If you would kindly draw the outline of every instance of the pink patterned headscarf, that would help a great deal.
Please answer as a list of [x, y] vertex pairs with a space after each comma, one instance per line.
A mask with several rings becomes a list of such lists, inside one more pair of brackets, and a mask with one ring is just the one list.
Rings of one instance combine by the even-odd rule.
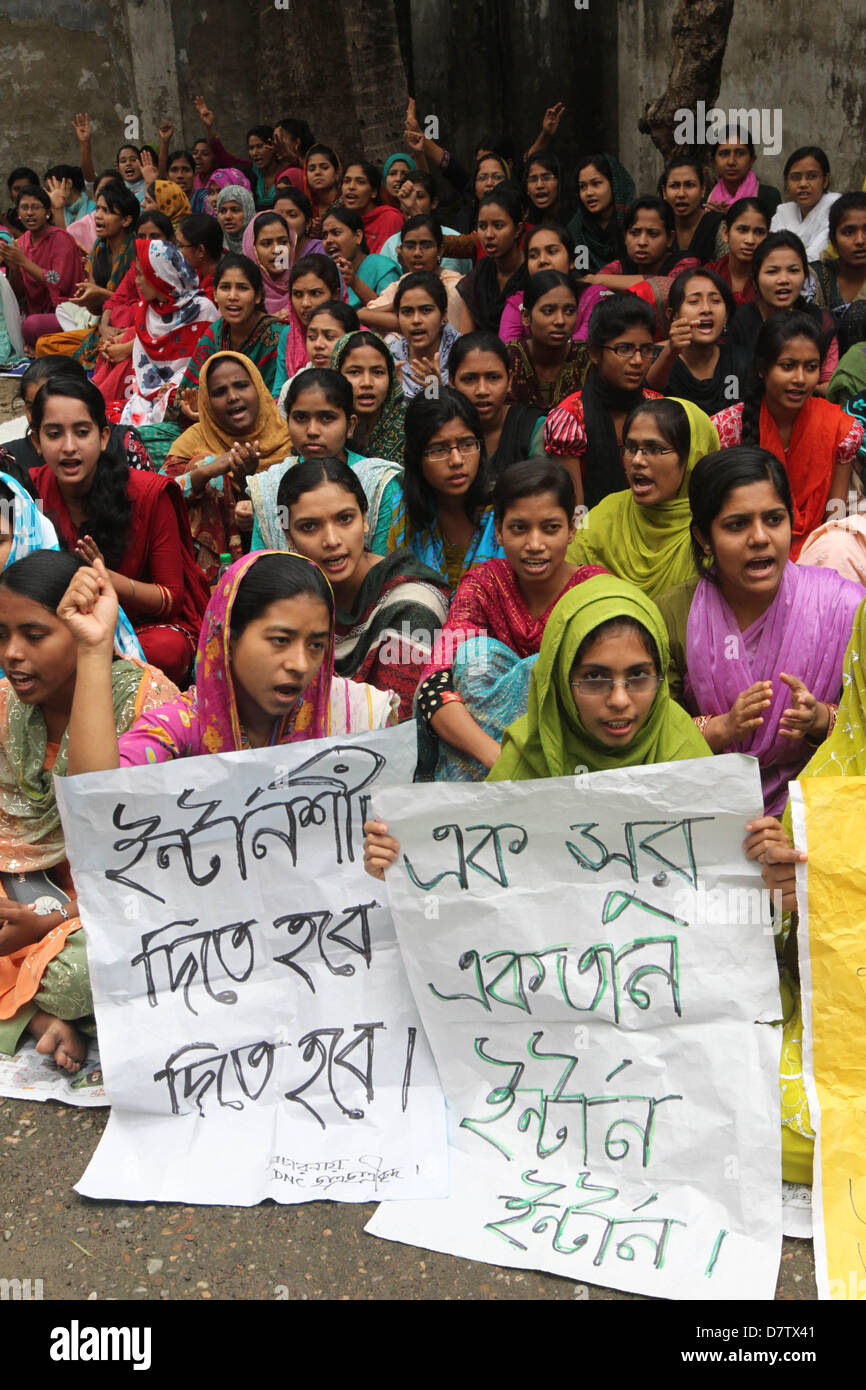
[[[202, 752], [215, 753], [241, 750], [243, 742], [230, 663], [230, 633], [232, 609], [241, 583], [253, 565], [268, 555], [276, 555], [286, 561], [286, 552], [263, 550], [247, 555], [230, 566], [220, 578], [209, 602], [199, 636], [196, 670], [197, 711]], [[275, 731], [273, 743], [279, 744], [326, 736], [329, 728], [329, 697], [334, 668], [334, 606], [332, 597], [330, 608], [330, 629], [328, 650], [316, 676], [304, 692], [297, 706], [281, 720]], [[293, 560], [309, 565], [321, 578], [321, 572], [311, 560], [290, 551]]]
[[[208, 180], [207, 185], [209, 190], [212, 185], [216, 185], [218, 191], [227, 186], [239, 186], [251, 191], [251, 185], [247, 176], [239, 169], [230, 167], [215, 170]], [[205, 210], [212, 216], [216, 216], [215, 203], [215, 198], [211, 198], [209, 191], [205, 199]]]
[[268, 313], [274, 315], [288, 308], [290, 298], [289, 279], [290, 273], [295, 257], [297, 238], [295, 231], [281, 218], [289, 236], [289, 249], [286, 268], [277, 275], [272, 275], [258, 259], [255, 248], [255, 228], [261, 218], [266, 216], [279, 218], [280, 214], [267, 210], [259, 213], [249, 222], [244, 230], [242, 239], [243, 253], [260, 268], [263, 283], [265, 306]]

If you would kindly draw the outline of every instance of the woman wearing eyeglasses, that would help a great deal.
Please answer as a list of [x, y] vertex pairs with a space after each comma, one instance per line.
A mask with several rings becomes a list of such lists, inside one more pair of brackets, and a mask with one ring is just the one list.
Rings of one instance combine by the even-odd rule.
[[698, 460], [719, 448], [718, 433], [707, 415], [690, 401], [668, 398], [641, 403], [626, 420], [623, 431], [622, 455], [628, 489], [607, 496], [583, 518], [567, 551], [570, 563], [598, 565], [635, 584], [653, 598], [693, 575], [688, 492], [690, 478]]
[[789, 560], [794, 512], [788, 478], [782, 463], [768, 450], [754, 446], [735, 446], [704, 457], [695, 465], [689, 487], [695, 567], [691, 578], [658, 599], [670, 638], [671, 663], [668, 675], [672, 696], [684, 705], [714, 752], [740, 751], [758, 758], [767, 816], [779, 816], [787, 801], [787, 788], [834, 726], [842, 684], [843, 659], [864, 588], [827, 568], [795, 565]]
[[630, 293], [618, 293], [602, 301], [593, 312], [587, 333], [591, 365], [581, 390], [568, 397], [548, 415], [544, 436], [545, 453], [559, 458], [572, 475], [578, 502], [591, 509], [609, 495], [628, 487], [621, 455], [622, 429], [627, 416], [645, 400], [658, 398], [659, 393], [643, 387], [644, 376], [659, 349], [653, 340], [655, 317], [649, 306]]
[[488, 503], [489, 485], [482, 427], [474, 406], [456, 390], [441, 386], [435, 399], [420, 393], [406, 410], [403, 502], [392, 526], [393, 546], [389, 535], [389, 550], [397, 548], [397, 534], [405, 521], [409, 544], [420, 560], [448, 580], [452, 597], [463, 574], [477, 563], [504, 555], [496, 538], [493, 512]]
[[[537, 779], [709, 756], [708, 745], [688, 716], [670, 697], [667, 678], [668, 642], [664, 624], [654, 603], [632, 585], [614, 577], [598, 576], [578, 585], [560, 600], [549, 619], [530, 681], [528, 712], [505, 731], [500, 756], [486, 779], [492, 781]], [[400, 851], [384, 822], [366, 822], [364, 864], [371, 876], [381, 879]]]
[[562, 177], [559, 160], [554, 153], [540, 151], [530, 157], [526, 165], [526, 171], [523, 182], [523, 194], [526, 211], [525, 222], [530, 227], [546, 223], [558, 223], [562, 221], [561, 208]]

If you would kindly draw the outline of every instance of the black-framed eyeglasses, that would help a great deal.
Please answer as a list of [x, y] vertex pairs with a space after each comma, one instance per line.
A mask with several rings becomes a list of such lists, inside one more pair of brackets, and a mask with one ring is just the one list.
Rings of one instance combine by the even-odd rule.
[[661, 345], [652, 343], [644, 344], [637, 344], [625, 342], [613, 345], [603, 344], [604, 350], [609, 350], [622, 359], [632, 358], [637, 352], [643, 361], [654, 361], [662, 351]]
[[672, 448], [652, 442], [645, 444], [637, 444], [633, 441], [627, 440], [621, 445], [621, 453], [624, 458], [636, 458], [639, 453], [648, 459], [654, 459], [677, 452]]
[[442, 461], [449, 457], [456, 448], [462, 457], [470, 457], [481, 449], [482, 441], [477, 438], [467, 436], [451, 443], [437, 442], [428, 447], [422, 456], [432, 461]]

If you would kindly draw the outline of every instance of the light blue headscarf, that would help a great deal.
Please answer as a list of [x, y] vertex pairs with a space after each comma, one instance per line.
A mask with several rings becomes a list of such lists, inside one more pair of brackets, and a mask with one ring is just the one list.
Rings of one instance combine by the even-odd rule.
[[[5, 567], [39, 550], [60, 551], [57, 535], [53, 525], [30, 495], [14, 477], [0, 472], [0, 481], [13, 495], [13, 539]], [[145, 660], [143, 652], [131, 623], [120, 607], [115, 635], [115, 649], [122, 656]]]

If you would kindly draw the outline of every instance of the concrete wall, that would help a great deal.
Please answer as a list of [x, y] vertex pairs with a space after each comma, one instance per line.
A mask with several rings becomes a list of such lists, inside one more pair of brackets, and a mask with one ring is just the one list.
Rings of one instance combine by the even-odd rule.
[[545, 109], [560, 99], [567, 107], [555, 147], [567, 169], [577, 154], [615, 140], [616, 102], [604, 103], [604, 91], [615, 91], [615, 44], [612, 40], [611, 8], [607, 0], [591, 0], [588, 9], [578, 9], [571, 0], [463, 0], [457, 5], [445, 0], [410, 0], [414, 79], [419, 113], [439, 116], [442, 141], [468, 165], [476, 138], [483, 133], [510, 132], [522, 151], [537, 135]]
[[[246, 128], [257, 120], [292, 113], [288, 92], [279, 111], [266, 112], [262, 104], [280, 83], [260, 80], [259, 5], [255, 0], [66, 0], [48, 15], [44, 0], [3, 0], [0, 18], [0, 72], [4, 73], [0, 114], [0, 175], [19, 163], [33, 163], [40, 174], [50, 162], [78, 159], [70, 118], [80, 108], [91, 113], [96, 168], [112, 163], [128, 114], [139, 115], [142, 139], [155, 139], [157, 119], [165, 111], [176, 122], [176, 143], [191, 143], [202, 130], [191, 97], [201, 91], [217, 115], [217, 128], [230, 149], [242, 154]], [[535, 136], [546, 105], [560, 99], [568, 106], [556, 147], [568, 169], [575, 155], [598, 146], [617, 150], [642, 190], [653, 188], [662, 163], [650, 140], [636, 130], [643, 107], [665, 87], [670, 59], [670, 24], [677, 0], [589, 0], [585, 11], [564, 0], [396, 0], [411, 31], [414, 80], [420, 113], [438, 115], [442, 139], [466, 162], [482, 130], [510, 129], [521, 149]], [[780, 185], [785, 155], [802, 142], [823, 144], [832, 160], [834, 188], [860, 187], [864, 178], [862, 64], [866, 46], [865, 0], [762, 0], [737, 0], [723, 72], [720, 106], [781, 108], [784, 152], [757, 163], [762, 179]], [[370, 68], [369, 96], [375, 105], [378, 72]], [[328, 139], [324, 121], [317, 121], [318, 132]], [[378, 73], [379, 86], [395, 86]]]
[[4, 73], [0, 114], [0, 172], [4, 177], [15, 164], [32, 164], [41, 175], [51, 162], [78, 162], [78, 145], [70, 121], [76, 110], [88, 110], [92, 126], [96, 170], [112, 164], [117, 148], [125, 140], [124, 119], [133, 114], [140, 120], [140, 139], [158, 143], [157, 124], [164, 113], [176, 123], [175, 144], [192, 143], [202, 128], [191, 97], [201, 92], [216, 114], [218, 132], [234, 153], [245, 153], [245, 131], [260, 117], [257, 74], [257, 9], [253, 0], [186, 0], [66, 0], [47, 17], [45, 0], [3, 0], [0, 22], [0, 72]]
[[77, 110], [88, 110], [93, 126], [95, 159], [112, 164], [117, 147], [123, 140], [123, 116], [128, 113], [132, 78], [122, 9], [102, 0], [81, 3], [65, 0], [61, 10], [48, 11], [46, 6], [32, 0], [3, 0], [0, 22], [0, 71], [4, 75], [0, 108], [0, 166], [4, 179], [13, 165], [32, 164], [40, 175], [53, 162], [78, 162], [78, 145], [70, 120]]
[[[799, 0], [766, 0], [760, 4], [736, 0], [724, 63], [718, 105], [723, 108], [778, 108], [782, 114], [782, 153], [764, 157], [759, 150], [755, 166], [762, 181], [782, 188], [784, 160], [797, 147], [806, 143], [822, 145], [830, 158], [833, 189], [861, 188], [866, 170], [866, 153], [862, 141], [866, 104], [863, 93], [863, 63], [866, 52], [866, 5], [860, 0], [815, 0], [808, 5]], [[618, 17], [620, 157], [633, 174], [639, 191], [653, 190], [663, 163], [651, 140], [636, 129], [647, 103], [664, 91], [670, 66], [671, 22], [677, 0], [617, 0]]]

